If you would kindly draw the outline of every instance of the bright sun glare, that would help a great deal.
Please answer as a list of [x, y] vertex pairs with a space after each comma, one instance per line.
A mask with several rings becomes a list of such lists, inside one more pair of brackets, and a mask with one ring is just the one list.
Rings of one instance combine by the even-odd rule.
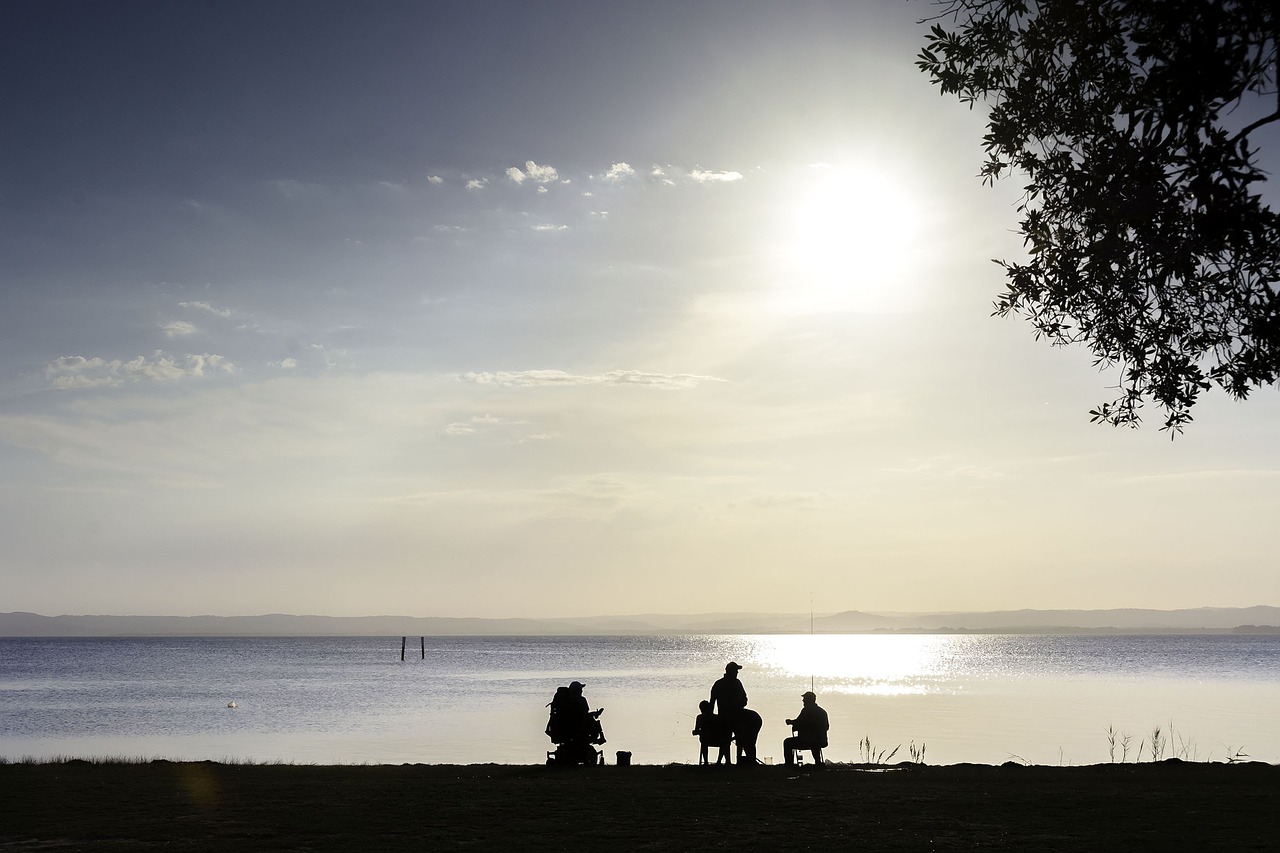
[[916, 636], [912, 635], [779, 635], [759, 638], [753, 653], [760, 666], [794, 676], [809, 676], [817, 680], [826, 692], [869, 693], [889, 695], [924, 692], [946, 672], [948, 650], [955, 642], [954, 638], [929, 635]]
[[912, 278], [921, 253], [918, 203], [908, 185], [882, 168], [867, 165], [851, 166], [821, 165], [808, 170], [809, 181], [792, 204], [784, 211], [783, 244], [778, 257], [781, 308], [793, 313], [888, 312], [909, 308], [914, 289]]

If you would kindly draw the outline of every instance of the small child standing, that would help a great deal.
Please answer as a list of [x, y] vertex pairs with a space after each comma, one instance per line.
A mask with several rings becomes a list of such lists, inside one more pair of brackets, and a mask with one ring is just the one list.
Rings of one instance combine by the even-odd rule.
[[709, 747], [714, 746], [718, 748], [717, 764], [729, 764], [729, 745], [730, 737], [719, 717], [711, 712], [713, 707], [709, 701], [703, 700], [699, 706], [700, 712], [696, 719], [692, 734], [700, 737], [700, 744], [699, 765], [709, 765]]

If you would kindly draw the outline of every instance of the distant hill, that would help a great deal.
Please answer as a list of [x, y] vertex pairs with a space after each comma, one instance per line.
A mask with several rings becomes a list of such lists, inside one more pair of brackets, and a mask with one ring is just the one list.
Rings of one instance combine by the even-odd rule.
[[75, 615], [47, 616], [22, 612], [0, 613], [0, 637], [100, 636], [464, 636], [809, 633], [928, 632], [1025, 633], [1280, 633], [1280, 607], [1257, 606], [1244, 608], [1065, 610], [1026, 610], [979, 612], [880, 614], [851, 611], [832, 614], [715, 613], [680, 615], [658, 614], [541, 619], [502, 619], [390, 616], [341, 617], [279, 614], [227, 617]]
[[1202, 608], [1171, 610], [1138, 609], [1074, 610], [1032, 610], [879, 615], [853, 611], [815, 618], [815, 629], [826, 633], [880, 631], [890, 630], [959, 631], [998, 633], [1013, 632], [1138, 632], [1157, 633], [1170, 630], [1215, 632], [1230, 631], [1243, 626], [1273, 626], [1280, 633], [1280, 607], [1255, 606], [1244, 608]]

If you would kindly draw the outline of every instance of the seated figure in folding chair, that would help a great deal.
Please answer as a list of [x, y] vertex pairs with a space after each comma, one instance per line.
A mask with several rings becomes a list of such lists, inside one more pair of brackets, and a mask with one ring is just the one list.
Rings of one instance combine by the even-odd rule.
[[822, 749], [828, 746], [829, 719], [826, 711], [816, 704], [816, 694], [808, 691], [802, 694], [803, 707], [797, 718], [785, 720], [793, 728], [793, 736], [785, 739], [783, 745], [784, 760], [788, 766], [796, 762], [796, 753], [803, 750], [811, 750], [815, 765], [823, 765]]
[[709, 765], [709, 749], [715, 747], [718, 751], [716, 761], [717, 765], [730, 763], [729, 751], [732, 733], [718, 715], [711, 713], [712, 704], [704, 699], [699, 706], [700, 712], [696, 719], [693, 734], [700, 738], [699, 765]]

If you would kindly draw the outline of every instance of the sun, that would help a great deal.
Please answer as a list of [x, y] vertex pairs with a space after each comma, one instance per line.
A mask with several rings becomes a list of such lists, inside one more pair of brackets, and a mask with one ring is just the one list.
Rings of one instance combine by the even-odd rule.
[[884, 168], [868, 165], [823, 165], [808, 168], [795, 197], [781, 208], [780, 243], [778, 254], [778, 297], [782, 308], [795, 313], [894, 312], [910, 308], [915, 290], [913, 276], [922, 253], [918, 203], [909, 183]]

